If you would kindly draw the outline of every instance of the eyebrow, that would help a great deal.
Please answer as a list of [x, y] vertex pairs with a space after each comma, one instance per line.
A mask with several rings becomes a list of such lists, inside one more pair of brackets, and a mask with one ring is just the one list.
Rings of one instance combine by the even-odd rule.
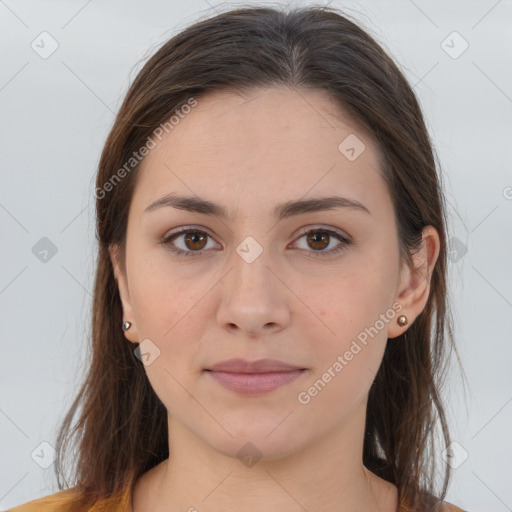
[[[365, 212], [371, 215], [371, 212], [360, 202], [354, 199], [337, 196], [326, 196], [307, 199], [289, 201], [277, 205], [273, 210], [273, 214], [279, 221], [290, 217], [311, 212], [315, 212], [331, 210], [337, 208], [348, 208], [360, 211]], [[179, 195], [175, 193], [170, 193], [151, 203], [143, 212], [147, 213], [162, 207], [171, 207], [191, 212], [204, 214], [218, 217], [227, 220], [232, 220], [226, 209], [222, 206], [211, 201], [192, 195]]]

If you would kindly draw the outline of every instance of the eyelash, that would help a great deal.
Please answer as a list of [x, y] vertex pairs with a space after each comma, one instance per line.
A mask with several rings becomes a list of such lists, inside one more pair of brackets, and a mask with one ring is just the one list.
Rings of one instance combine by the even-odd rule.
[[[324, 233], [335, 238], [341, 242], [336, 248], [325, 251], [306, 251], [311, 253], [315, 256], [321, 256], [336, 254], [345, 250], [353, 242], [338, 232], [324, 228], [315, 228], [313, 229], [307, 229], [299, 234], [298, 239], [310, 233]], [[160, 243], [163, 245], [168, 245], [172, 241], [184, 234], [191, 233], [201, 233], [211, 238], [212, 238], [209, 234], [201, 230], [193, 228], [181, 228], [163, 239]], [[168, 249], [177, 256], [200, 256], [206, 251], [205, 249], [197, 251], [186, 251], [179, 249], [168, 247]]]

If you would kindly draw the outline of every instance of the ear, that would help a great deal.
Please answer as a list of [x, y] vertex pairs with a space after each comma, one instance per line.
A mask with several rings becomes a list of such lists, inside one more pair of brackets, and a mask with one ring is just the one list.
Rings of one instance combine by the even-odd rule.
[[[133, 312], [127, 281], [126, 274], [120, 267], [118, 259], [118, 254], [119, 248], [117, 244], [113, 244], [109, 248], [110, 259], [112, 264], [115, 278], [118, 286], [119, 294], [121, 299], [123, 312], [123, 322], [128, 320], [132, 324], [130, 328], [124, 332], [125, 337], [130, 341], [134, 343], [139, 343], [135, 319]], [[118, 329], [122, 329], [121, 324]]]
[[395, 321], [391, 323], [388, 333], [388, 338], [394, 338], [404, 333], [423, 310], [428, 300], [430, 292], [431, 277], [440, 251], [440, 239], [437, 230], [432, 226], [426, 226], [423, 230], [422, 238], [423, 236], [422, 244], [418, 252], [413, 255], [414, 268], [412, 270], [405, 262], [401, 271], [398, 292], [396, 299], [403, 307], [399, 314], [407, 316], [408, 324], [405, 326], [401, 326]]

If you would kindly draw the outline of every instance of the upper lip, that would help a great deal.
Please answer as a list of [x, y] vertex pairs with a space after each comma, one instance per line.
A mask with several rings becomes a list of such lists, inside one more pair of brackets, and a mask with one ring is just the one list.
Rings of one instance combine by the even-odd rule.
[[274, 359], [261, 359], [252, 362], [244, 359], [236, 358], [219, 362], [205, 370], [214, 371], [221, 371], [233, 373], [255, 373], [278, 372], [298, 370], [305, 368]]

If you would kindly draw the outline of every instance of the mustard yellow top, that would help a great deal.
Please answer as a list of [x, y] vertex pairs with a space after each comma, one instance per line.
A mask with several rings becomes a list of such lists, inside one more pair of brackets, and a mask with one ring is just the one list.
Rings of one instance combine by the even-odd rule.
[[[36, 499], [10, 509], [6, 512], [133, 512], [131, 497], [130, 488], [128, 485], [123, 493], [108, 498], [97, 501], [92, 507], [78, 507], [75, 501], [77, 489], [72, 488], [61, 491], [48, 496]], [[468, 512], [447, 502], [443, 502], [443, 508], [442, 512]]]
[[66, 489], [53, 494], [30, 501], [10, 509], [6, 512], [133, 512], [131, 500], [130, 488], [128, 485], [122, 494], [114, 495], [108, 498], [99, 500], [92, 506], [79, 507], [76, 502], [77, 492], [76, 488]]

